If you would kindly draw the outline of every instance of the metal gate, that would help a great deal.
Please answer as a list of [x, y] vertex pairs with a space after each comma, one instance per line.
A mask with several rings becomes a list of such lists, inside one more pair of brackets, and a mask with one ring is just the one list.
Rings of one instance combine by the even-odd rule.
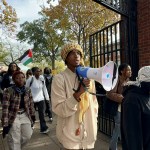
[[115, 62], [119, 65], [121, 62], [122, 49], [121, 40], [120, 28], [121, 28], [123, 22], [122, 21], [118, 21], [120, 22], [117, 22], [91, 35], [90, 36], [90, 65], [93, 67], [101, 67], [107, 63], [107, 62], [111, 60]]
[[[96, 68], [104, 66], [107, 62], [111, 60], [115, 62], [116, 62], [117, 66], [124, 62], [129, 63], [133, 71], [132, 79], [135, 79], [137, 75], [139, 67], [138, 48], [137, 19], [136, 20], [137, 10], [137, 1], [135, 0], [93, 0], [96, 2], [120, 14], [122, 19], [120, 21], [113, 24], [105, 28], [90, 35], [89, 41], [90, 45], [89, 44], [90, 54], [90, 66]], [[105, 114], [102, 107], [103, 101], [105, 97], [96, 97], [98, 98], [99, 106], [99, 130], [104, 133], [111, 136], [114, 123], [112, 116]], [[104, 89], [102, 87], [99, 83], [96, 83], [96, 88], [98, 93], [105, 93]]]
[[[121, 63], [122, 47], [120, 39], [121, 41], [120, 29], [122, 25], [122, 23], [124, 22], [120, 21], [118, 22], [117, 22], [91, 35], [90, 36], [90, 49], [92, 49], [92, 51], [90, 51], [90, 63], [92, 67], [97, 68], [104, 66], [108, 61], [112, 60], [118, 64], [118, 65]], [[109, 115], [104, 113], [103, 110], [103, 100], [106, 98], [104, 97], [97, 97], [99, 104], [99, 111], [98, 122], [99, 130], [104, 133], [111, 136], [114, 123], [112, 116]], [[96, 92], [99, 93], [103, 93], [105, 92], [101, 85], [98, 83], [96, 83]]]

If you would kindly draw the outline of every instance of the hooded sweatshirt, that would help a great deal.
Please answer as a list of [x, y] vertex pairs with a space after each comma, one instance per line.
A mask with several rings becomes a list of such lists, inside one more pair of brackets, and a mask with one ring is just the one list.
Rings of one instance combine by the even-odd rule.
[[127, 86], [124, 92], [123, 93], [124, 97], [124, 101], [122, 105], [122, 113], [121, 128], [122, 142], [122, 146], [123, 150], [150, 150], [150, 105], [150, 93], [149, 95], [150, 89], [150, 82], [142, 82], [141, 81], [140, 86], [133, 85]]

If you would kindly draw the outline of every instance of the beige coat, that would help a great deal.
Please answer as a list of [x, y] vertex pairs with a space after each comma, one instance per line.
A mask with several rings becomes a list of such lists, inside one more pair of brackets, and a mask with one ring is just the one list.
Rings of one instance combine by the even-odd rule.
[[[77, 89], [79, 83], [75, 73], [73, 73], [68, 67], [65, 71], [55, 76], [52, 82], [51, 98], [52, 102], [52, 108], [53, 112], [57, 114], [57, 120], [56, 133], [58, 140], [62, 143], [65, 148], [70, 149], [75, 149], [88, 148], [86, 149], [94, 148], [94, 145], [97, 138], [97, 126], [98, 106], [96, 96], [89, 94], [89, 107], [85, 114], [84, 120], [83, 124], [79, 125], [79, 104], [73, 96], [74, 90], [73, 92], [73, 88]], [[79, 135], [76, 135], [76, 131], [79, 126], [81, 130]], [[93, 92], [95, 92], [95, 88], [94, 87]]]

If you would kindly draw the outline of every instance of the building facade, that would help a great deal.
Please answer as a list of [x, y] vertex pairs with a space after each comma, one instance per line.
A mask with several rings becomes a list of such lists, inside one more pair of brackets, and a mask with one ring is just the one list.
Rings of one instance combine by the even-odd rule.
[[150, 18], [149, 20], [150, 14], [150, 0], [137, 0], [137, 16], [138, 32], [138, 41], [139, 57], [139, 67], [145, 66], [146, 65], [150, 65]]

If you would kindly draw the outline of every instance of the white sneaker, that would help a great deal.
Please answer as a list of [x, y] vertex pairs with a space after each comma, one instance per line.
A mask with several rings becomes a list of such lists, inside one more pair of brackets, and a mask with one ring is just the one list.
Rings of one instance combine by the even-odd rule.
[[44, 130], [46, 131], [41, 131], [39, 132], [45, 134], [49, 132], [49, 129]]

